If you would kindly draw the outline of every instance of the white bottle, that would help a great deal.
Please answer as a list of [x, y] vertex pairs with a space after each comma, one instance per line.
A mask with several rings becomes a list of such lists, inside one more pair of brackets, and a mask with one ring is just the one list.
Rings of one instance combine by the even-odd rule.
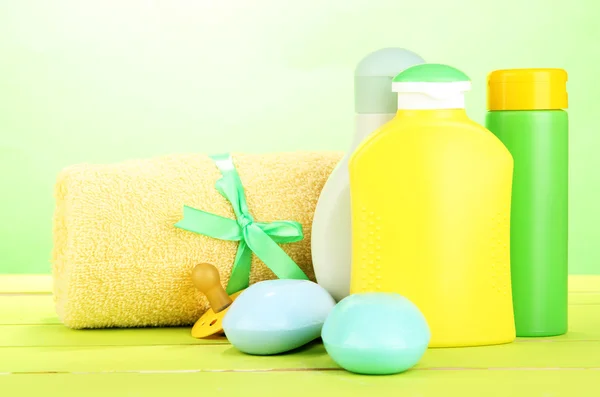
[[353, 140], [349, 150], [333, 171], [323, 188], [316, 207], [312, 227], [311, 245], [313, 265], [317, 281], [323, 287], [338, 301], [349, 295], [351, 268], [351, 214], [348, 163], [349, 157], [356, 148], [368, 135], [393, 118], [397, 110], [397, 95], [391, 89], [393, 78], [404, 69], [425, 62], [421, 57], [410, 51], [399, 48], [384, 48], [369, 54], [359, 62], [355, 70], [354, 86], [355, 100], [355, 131]]

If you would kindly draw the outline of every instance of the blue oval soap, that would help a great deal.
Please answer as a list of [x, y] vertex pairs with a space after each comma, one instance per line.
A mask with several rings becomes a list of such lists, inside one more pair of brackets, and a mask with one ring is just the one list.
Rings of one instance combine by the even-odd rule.
[[338, 303], [331, 312], [322, 329], [322, 338], [327, 352], [336, 363], [348, 371], [363, 374], [391, 374], [403, 372], [412, 367], [419, 361], [427, 349], [430, 338], [430, 330], [425, 318], [417, 307], [409, 300], [396, 293], [362, 293], [348, 296]]
[[278, 279], [255, 283], [241, 293], [229, 308], [223, 319], [223, 329], [230, 343], [239, 350], [248, 354], [261, 355], [277, 354], [297, 348], [319, 337], [325, 320], [335, 305], [335, 301], [327, 291], [316, 283], [306, 280]]

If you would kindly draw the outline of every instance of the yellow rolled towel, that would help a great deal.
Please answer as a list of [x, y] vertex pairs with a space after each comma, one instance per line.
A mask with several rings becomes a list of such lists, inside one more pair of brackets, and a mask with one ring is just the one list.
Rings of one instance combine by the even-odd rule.
[[[223, 286], [227, 284], [239, 242], [221, 240], [183, 230], [174, 226], [182, 217], [184, 205], [225, 217], [235, 219], [231, 204], [215, 188], [215, 182], [222, 176], [211, 158], [200, 154], [166, 156], [107, 165], [93, 165], [85, 164], [68, 167], [59, 174], [55, 189], [54, 242], [52, 261], [56, 310], [61, 321], [70, 328], [90, 328], [191, 325], [208, 307], [207, 299], [193, 287], [189, 274], [196, 263], [205, 262], [213, 263], [219, 270]], [[298, 242], [279, 245], [314, 282], [310, 248], [310, 232], [314, 210], [320, 193], [328, 177], [343, 155], [338, 152], [295, 152], [270, 154], [231, 154], [244, 188], [250, 212], [257, 223], [291, 219], [302, 224], [304, 239]], [[270, 269], [253, 254], [250, 283], [276, 278]]]

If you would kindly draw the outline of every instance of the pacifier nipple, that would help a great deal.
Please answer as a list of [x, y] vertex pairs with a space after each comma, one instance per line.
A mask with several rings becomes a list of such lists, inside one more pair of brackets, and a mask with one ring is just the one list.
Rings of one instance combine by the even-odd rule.
[[231, 305], [233, 301], [226, 292], [221, 285], [219, 273], [216, 267], [207, 263], [202, 263], [195, 266], [192, 272], [192, 281], [197, 290], [205, 294], [214, 313], [219, 313]]

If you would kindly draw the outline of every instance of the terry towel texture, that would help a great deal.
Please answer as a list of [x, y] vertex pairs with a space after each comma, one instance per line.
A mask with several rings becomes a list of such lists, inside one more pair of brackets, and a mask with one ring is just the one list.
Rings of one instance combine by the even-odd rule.
[[[215, 183], [221, 176], [212, 159], [205, 155], [191, 154], [167, 156], [108, 165], [77, 165], [66, 168], [59, 174], [55, 192], [54, 244], [53, 257], [54, 297], [58, 316], [65, 325], [72, 328], [88, 328], [191, 325], [208, 307], [207, 299], [194, 288], [190, 278], [192, 268], [199, 262], [212, 262], [219, 270], [223, 286], [227, 285], [238, 242], [219, 240], [180, 229], [173, 225], [182, 219], [183, 205], [235, 219], [231, 205], [215, 188]], [[250, 211], [256, 221], [294, 220], [302, 224], [305, 238], [299, 242], [279, 245], [300, 267], [314, 282], [310, 248], [310, 232], [314, 210], [323, 185], [342, 156], [339, 152], [296, 152], [273, 154], [231, 154], [243, 184]], [[275, 278], [274, 274], [253, 254], [250, 283]]]

